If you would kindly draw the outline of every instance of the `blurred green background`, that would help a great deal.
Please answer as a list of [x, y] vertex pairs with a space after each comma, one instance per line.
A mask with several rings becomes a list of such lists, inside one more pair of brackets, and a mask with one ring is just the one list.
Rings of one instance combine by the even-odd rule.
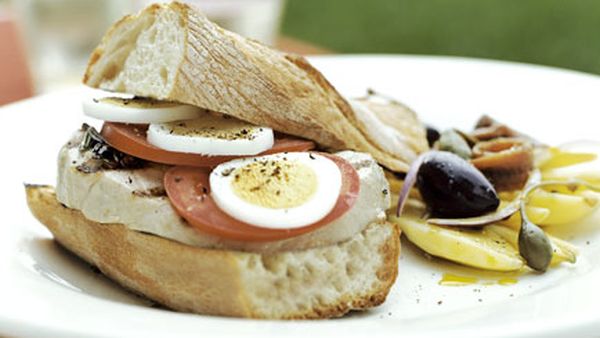
[[[306, 54], [322, 52], [322, 48], [337, 53], [390, 53], [465, 56], [514, 61], [554, 66], [600, 74], [600, 0], [252, 0], [180, 0], [196, 4], [212, 19], [230, 29], [280, 48]], [[110, 24], [126, 13], [132, 13], [152, 2], [166, 2], [170, 0], [0, 0], [0, 22], [13, 22], [19, 33], [13, 40], [24, 46], [17, 56], [28, 60], [22, 74], [30, 74], [33, 80], [23, 84], [38, 94], [78, 83], [90, 53]], [[281, 36], [277, 38], [277, 22], [281, 22]], [[17, 44], [6, 49], [7, 53], [19, 49]], [[0, 35], [0, 46], [10, 40]], [[11, 59], [0, 54], [0, 62]], [[4, 76], [10, 81], [15, 76]], [[284, 10], [280, 19], [282, 3]]]
[[516, 61], [562, 67], [600, 74], [600, 0], [324, 0], [287, 0], [282, 28], [283, 34], [305, 40], [342, 53], [390, 53], [456, 55]]

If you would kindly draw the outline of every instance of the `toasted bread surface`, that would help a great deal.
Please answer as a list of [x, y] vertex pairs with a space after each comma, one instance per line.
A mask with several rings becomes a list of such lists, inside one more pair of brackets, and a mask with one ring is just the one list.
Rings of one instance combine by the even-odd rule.
[[381, 304], [385, 299], [397, 276], [397, 266], [400, 247], [398, 230], [388, 222], [372, 223], [361, 233], [342, 243], [311, 249], [268, 254], [251, 253], [235, 251], [202, 249], [129, 229], [122, 224], [102, 224], [86, 219], [81, 212], [63, 206], [56, 200], [54, 189], [48, 186], [26, 186], [29, 207], [36, 218], [50, 230], [58, 242], [123, 286], [170, 308], [180, 311], [212, 315], [276, 319], [299, 319], [339, 317], [352, 310], [362, 310]]

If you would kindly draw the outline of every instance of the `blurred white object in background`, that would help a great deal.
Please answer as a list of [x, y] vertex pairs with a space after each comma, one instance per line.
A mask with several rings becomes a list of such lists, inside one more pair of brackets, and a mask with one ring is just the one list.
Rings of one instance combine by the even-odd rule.
[[109, 26], [124, 14], [131, 11], [133, 7], [131, 1], [115, 0], [12, 0], [11, 5], [25, 38], [37, 92], [42, 92], [79, 82], [86, 65], [89, 55]]
[[[196, 6], [213, 21], [225, 28], [250, 38], [255, 39], [269, 45], [273, 45], [277, 37], [284, 6], [284, 0], [181, 0], [181, 2], [185, 2]], [[140, 9], [156, 1], [148, 0], [135, 0], [137, 9]]]
[[[24, 35], [37, 93], [51, 91], [80, 82], [90, 54], [110, 25], [124, 15], [137, 11], [154, 2], [169, 2], [157, 0], [11, 0], [10, 4]], [[203, 13], [223, 27], [268, 44], [273, 44], [277, 36], [283, 9], [284, 0], [189, 0], [185, 2], [198, 6]]]

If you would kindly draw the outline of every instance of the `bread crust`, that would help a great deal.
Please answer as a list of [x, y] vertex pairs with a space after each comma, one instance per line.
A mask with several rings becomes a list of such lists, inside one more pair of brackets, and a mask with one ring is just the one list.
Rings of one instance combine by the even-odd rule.
[[[342, 294], [334, 302], [320, 302], [309, 308], [273, 313], [273, 309], [253, 301], [248, 281], [243, 279], [248, 260], [259, 261], [278, 258], [276, 254], [263, 255], [243, 252], [197, 248], [155, 236], [130, 230], [120, 224], [101, 224], [88, 220], [78, 211], [65, 207], [57, 201], [52, 187], [28, 185], [26, 189], [28, 204], [34, 216], [49, 229], [59, 243], [89, 263], [96, 266], [105, 274], [125, 287], [168, 307], [180, 311], [214, 315], [257, 318], [282, 319], [302, 319], [339, 317], [352, 310], [362, 310], [381, 304], [385, 299], [397, 276], [397, 265], [400, 249], [398, 229], [389, 223], [373, 224], [366, 231], [377, 231], [390, 232], [374, 254], [381, 255], [381, 262], [366, 291], [358, 294]], [[336, 246], [351, 245], [342, 243]]]
[[[211, 22], [196, 8], [177, 2], [172, 2], [167, 5], [153, 5], [134, 16], [127, 17], [118, 22], [109, 30], [91, 56], [83, 81], [87, 85], [92, 87], [181, 102], [224, 113], [258, 125], [263, 125], [294, 135], [310, 139], [331, 150], [353, 150], [370, 153], [378, 162], [391, 170], [404, 172], [419, 153], [428, 150], [424, 128], [415, 115], [407, 114], [402, 109], [390, 110], [388, 114], [397, 114], [410, 125], [410, 131], [403, 130], [399, 125], [392, 125], [386, 133], [394, 140], [400, 140], [401, 149], [387, 147], [380, 134], [375, 136], [358, 114], [317, 69], [301, 56], [281, 53], [257, 42], [225, 30]], [[185, 31], [184, 55], [176, 70], [172, 86], [164, 93], [114, 80], [120, 69], [124, 69], [126, 58], [108, 62], [98, 62], [102, 60], [111, 60], [111, 51], [105, 49], [113, 38], [140, 20], [162, 10], [178, 13]]]

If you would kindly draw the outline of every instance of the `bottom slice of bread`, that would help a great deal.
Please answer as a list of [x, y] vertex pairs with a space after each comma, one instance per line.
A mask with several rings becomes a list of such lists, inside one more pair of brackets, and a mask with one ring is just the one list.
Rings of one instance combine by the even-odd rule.
[[89, 263], [98, 267], [103, 273], [124, 286], [170, 308], [180, 311], [214, 315], [277, 319], [298, 319], [339, 317], [351, 310], [361, 310], [382, 304], [397, 276], [400, 247], [398, 230], [389, 223], [374, 223], [348, 241], [330, 246], [298, 251], [264, 254], [198, 248], [132, 230], [121, 224], [102, 224], [86, 219], [81, 212], [65, 207], [57, 201], [52, 186], [26, 186], [28, 203], [33, 215], [48, 228], [59, 243]]

